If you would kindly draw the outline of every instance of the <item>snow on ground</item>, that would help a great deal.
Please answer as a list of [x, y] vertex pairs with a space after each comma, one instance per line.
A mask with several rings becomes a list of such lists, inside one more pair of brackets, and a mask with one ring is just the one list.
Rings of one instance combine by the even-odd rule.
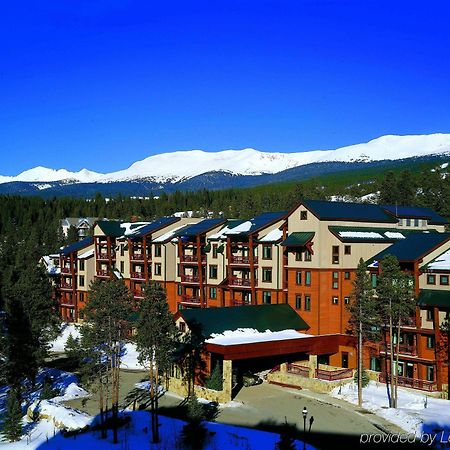
[[[0, 450], [17, 450], [25, 448], [32, 450], [41, 449], [49, 450], [72, 449], [79, 449], [83, 450], [92, 449], [98, 450], [124, 448], [132, 450], [144, 448], [165, 449], [171, 449], [180, 448], [179, 439], [185, 422], [176, 419], [160, 416], [160, 427], [161, 443], [151, 445], [150, 418], [149, 412], [139, 411], [132, 412], [128, 411], [123, 414], [131, 419], [129, 424], [119, 430], [119, 445], [112, 444], [112, 434], [110, 430], [106, 440], [100, 439], [99, 433], [90, 431], [66, 438], [58, 432], [54, 435], [54, 426], [49, 422], [43, 419], [30, 432], [29, 445], [26, 437], [15, 443], [0, 442]], [[280, 438], [278, 434], [218, 423], [206, 422], [205, 425], [208, 431], [207, 443], [205, 449], [234, 449], [258, 450], [273, 449]], [[303, 449], [312, 450], [315, 448], [310, 445], [303, 446], [302, 442], [296, 440], [296, 449]]]
[[260, 333], [258, 330], [249, 328], [240, 328], [235, 330], [227, 330], [220, 334], [212, 334], [210, 338], [205, 341], [207, 343], [221, 345], [233, 345], [246, 343], [250, 343], [296, 339], [311, 337], [311, 335], [300, 333], [294, 330], [285, 330], [273, 332], [269, 330]]
[[60, 335], [51, 343], [50, 352], [60, 353], [64, 352], [65, 346], [70, 334], [71, 336], [76, 339], [80, 337], [80, 326], [76, 324], [63, 324]]
[[138, 352], [136, 348], [136, 344], [128, 343], [124, 345], [124, 351], [121, 357], [121, 369], [138, 370], [144, 370], [147, 368], [140, 364], [138, 360]]
[[[384, 384], [371, 381], [367, 387], [363, 389], [363, 407], [381, 417], [395, 424], [406, 431], [420, 437], [424, 431], [441, 427], [450, 432], [450, 409], [448, 400], [438, 399], [426, 396], [417, 391], [398, 388], [398, 408], [389, 408], [387, 394], [386, 385]], [[334, 389], [331, 394], [334, 398], [339, 398], [354, 404], [358, 404], [358, 398], [357, 387], [354, 383], [350, 383]]]

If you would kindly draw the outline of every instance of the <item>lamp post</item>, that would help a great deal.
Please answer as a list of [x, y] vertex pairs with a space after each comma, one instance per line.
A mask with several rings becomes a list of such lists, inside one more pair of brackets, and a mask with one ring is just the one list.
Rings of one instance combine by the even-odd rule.
[[303, 420], [304, 424], [304, 433], [306, 433], [306, 421], [308, 413], [308, 411], [306, 407], [304, 407], [302, 411]]

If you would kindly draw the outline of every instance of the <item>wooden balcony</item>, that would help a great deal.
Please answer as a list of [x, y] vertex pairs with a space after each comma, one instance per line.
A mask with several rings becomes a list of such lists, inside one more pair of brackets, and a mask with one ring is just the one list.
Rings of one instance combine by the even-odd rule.
[[[243, 256], [233, 255], [232, 254], [230, 263], [234, 265], [250, 265], [250, 256]], [[253, 260], [254, 264], [257, 265], [258, 263], [258, 257], [254, 257]]]
[[181, 298], [181, 303], [183, 304], [187, 304], [191, 305], [200, 306], [201, 305], [201, 301], [200, 297], [194, 296], [182, 295]]
[[59, 289], [66, 290], [71, 290], [75, 287], [74, 286], [68, 283], [61, 282], [59, 287], [61, 288]]
[[[198, 264], [198, 256], [196, 255], [180, 255], [180, 261], [181, 263], [185, 263]], [[207, 259], [206, 255], [202, 255], [201, 258], [201, 262], [202, 264], [206, 264], [206, 259]]]
[[130, 278], [132, 279], [141, 280], [145, 280], [145, 273], [143, 272], [131, 272], [130, 274]]
[[[130, 257], [131, 261], [144, 261], [145, 257], [145, 255], [143, 254], [139, 254], [135, 253], [137, 254], [131, 254]], [[148, 255], [147, 258], [148, 259], [150, 259]]]
[[[417, 350], [416, 345], [403, 344], [399, 344], [399, 354], [416, 356], [417, 354]], [[397, 346], [395, 343], [394, 345], [394, 354], [395, 354], [397, 350]], [[380, 349], [380, 353], [386, 353], [384, 349]], [[390, 354], [390, 349], [388, 346], [387, 353]]]
[[[401, 376], [398, 376], [398, 385], [404, 387], [432, 392], [433, 391], [437, 391], [437, 383], [434, 381], [430, 381], [418, 379], [409, 378]], [[387, 378], [390, 382], [390, 375], [388, 374], [381, 373], [379, 378], [380, 382], [386, 383]]]
[[97, 270], [96, 275], [97, 277], [101, 277], [108, 278], [110, 277], [110, 271], [108, 270]]
[[[250, 288], [252, 287], [251, 283], [251, 279], [233, 277], [229, 279], [229, 286], [241, 287]], [[255, 286], [257, 286], [257, 280], [255, 280]]]
[[61, 267], [61, 273], [64, 274], [70, 274], [71, 272], [71, 268], [69, 267]]
[[70, 299], [62, 297], [59, 301], [60, 306], [67, 306], [71, 307], [75, 306], [75, 301], [72, 299]]
[[97, 257], [98, 260], [106, 260], [110, 259], [108, 257], [108, 253], [100, 252], [98, 252]]
[[181, 275], [181, 282], [184, 283], [198, 283], [199, 281], [199, 277], [195, 275]]

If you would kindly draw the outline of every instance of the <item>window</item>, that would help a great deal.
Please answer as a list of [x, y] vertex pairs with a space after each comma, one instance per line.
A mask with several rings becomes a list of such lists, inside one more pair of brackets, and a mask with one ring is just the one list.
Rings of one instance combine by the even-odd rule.
[[263, 291], [263, 303], [266, 304], [270, 304], [271, 302], [271, 292], [269, 291]]
[[303, 220], [307, 220], [307, 212], [305, 209], [304, 211], [300, 211], [300, 219]]
[[434, 366], [427, 366], [426, 374], [427, 380], [428, 381], [434, 381]]
[[212, 249], [212, 254], [213, 258], [217, 258], [218, 256], [218, 246], [217, 244], [213, 244]]
[[79, 269], [80, 271], [84, 271], [85, 269], [85, 265], [84, 260], [80, 260], [79, 263]]
[[419, 227], [419, 219], [414, 219], [414, 227]]
[[312, 259], [312, 255], [311, 253], [307, 248], [304, 253], [305, 253], [305, 261], [311, 261]]
[[449, 276], [447, 275], [441, 275], [440, 278], [440, 284], [443, 285], [449, 285]]
[[434, 275], [429, 275], [431, 274], [427, 275], [427, 284], [434, 285], [436, 284], [436, 276]]
[[350, 272], [346, 271], [345, 273], [344, 271], [344, 279], [349, 280], [350, 278]]
[[209, 295], [210, 299], [217, 299], [217, 288], [213, 287], [212, 286], [209, 290]]
[[125, 245], [123, 244], [121, 244], [120, 249], [120, 254], [123, 258], [124, 255]]
[[79, 277], [79, 285], [80, 287], [84, 287], [85, 283], [85, 277], [81, 275]]
[[85, 300], [85, 296], [83, 292], [80, 292], [79, 295], [79, 300], [80, 302], [84, 302]]
[[333, 276], [332, 287], [334, 289], [338, 289], [339, 287], [339, 273], [337, 272], [333, 272]]
[[347, 255], [351, 255], [351, 246], [349, 245], [345, 245], [344, 248], [344, 254]]
[[332, 303], [333, 305], [337, 305], [339, 300], [337, 296], [333, 296], [332, 299]]
[[301, 296], [299, 293], [297, 296], [296, 294], [295, 301], [295, 308], [297, 309], [301, 309]]
[[434, 342], [435, 344], [434, 337], [432, 334], [431, 336], [427, 336], [427, 348], [429, 349], [433, 349], [434, 347]]
[[179, 328], [180, 332], [184, 333], [186, 330], [186, 323], [184, 322], [179, 322]]
[[411, 220], [412, 219], [408, 218], [406, 220], [406, 226], [409, 227], [411, 226]]
[[120, 264], [120, 272], [123, 273], [124, 273], [124, 261], [121, 261]]
[[154, 274], [158, 276], [160, 276], [162, 272], [162, 267], [161, 263], [155, 263], [154, 268]]
[[263, 252], [262, 259], [267, 260], [271, 260], [272, 258], [272, 246], [266, 245], [264, 245], [263, 248]]
[[296, 283], [297, 285], [301, 285], [302, 283], [302, 273], [301, 271], [297, 271], [296, 274]]
[[210, 265], [209, 268], [209, 278], [212, 279], [217, 279], [218, 273], [217, 265]]
[[339, 246], [332, 246], [332, 264], [339, 264]]
[[310, 271], [306, 271], [305, 274], [305, 285], [310, 286], [311, 284], [311, 273]]
[[381, 370], [381, 361], [379, 358], [372, 356], [370, 359], [370, 370], [380, 372]]
[[375, 288], [377, 287], [377, 274], [371, 274], [371, 279], [372, 287]]
[[156, 246], [155, 244], [155, 249], [154, 256], [157, 257], [161, 257], [162, 252], [161, 247], [161, 245], [157, 244]]
[[272, 280], [272, 269], [270, 268], [263, 268], [262, 271], [262, 281], [265, 282], [271, 282]]
[[298, 261], [302, 261], [302, 252], [300, 251], [296, 251], [295, 254], [295, 260]]
[[344, 304], [347, 305], [350, 303], [350, 297], [344, 297]]
[[180, 297], [183, 293], [183, 288], [181, 284], [178, 284], [178, 294]]
[[304, 310], [306, 311], [310, 311], [311, 309], [311, 300], [310, 295], [305, 295], [304, 304]]
[[427, 310], [427, 321], [432, 321], [433, 319], [433, 314], [432, 310]]

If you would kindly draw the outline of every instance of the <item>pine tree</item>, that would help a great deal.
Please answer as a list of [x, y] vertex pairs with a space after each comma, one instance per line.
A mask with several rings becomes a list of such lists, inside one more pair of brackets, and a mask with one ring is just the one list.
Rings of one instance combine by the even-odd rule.
[[205, 420], [205, 412], [203, 407], [199, 402], [195, 394], [188, 395], [186, 406], [187, 406], [187, 417], [188, 423], [183, 427], [182, 436], [183, 443], [189, 448], [196, 450], [201, 450], [204, 446], [207, 434], [207, 430], [202, 422]]
[[165, 290], [159, 284], [151, 283], [144, 287], [145, 296], [140, 306], [139, 313], [139, 319], [136, 326], [136, 341], [140, 362], [149, 368], [150, 378], [150, 392], [152, 423], [152, 430], [153, 442], [159, 442], [158, 407], [158, 391], [160, 376], [162, 374], [166, 374], [170, 368], [172, 363], [172, 355], [176, 345], [177, 329], [169, 309]]
[[2, 432], [4, 436], [8, 441], [12, 442], [20, 440], [22, 433], [22, 417], [21, 400], [20, 387], [14, 387], [9, 390], [7, 400], [7, 405], [5, 417], [2, 429]]
[[70, 226], [67, 233], [66, 244], [66, 245], [78, 242], [79, 241], [79, 237], [78, 230], [76, 227], [72, 226]]
[[379, 325], [380, 319], [374, 293], [364, 260], [360, 259], [356, 272], [356, 277], [353, 283], [353, 290], [351, 296], [351, 301], [347, 307], [350, 314], [349, 324], [351, 329], [357, 335], [358, 371], [357, 369], [358, 376], [357, 380], [358, 388], [358, 406], [362, 407], [362, 392], [363, 384], [362, 380], [363, 368], [363, 341], [367, 339], [373, 338]]
[[[89, 298], [84, 310], [85, 314], [85, 321], [82, 327], [82, 338], [83, 344], [93, 359], [93, 370], [100, 366], [96, 379], [100, 379], [100, 387], [104, 387], [101, 381], [106, 377], [111, 385], [111, 402], [114, 444], [118, 442], [118, 420], [121, 354], [127, 337], [128, 321], [130, 316], [133, 299], [128, 289], [122, 280], [110, 280], [106, 281], [96, 280], [92, 284]], [[103, 390], [100, 389], [100, 408], [102, 408], [102, 398]]]
[[206, 387], [213, 390], [220, 391], [223, 389], [223, 377], [220, 363], [218, 362], [217, 362], [210, 377], [206, 379], [205, 384]]

